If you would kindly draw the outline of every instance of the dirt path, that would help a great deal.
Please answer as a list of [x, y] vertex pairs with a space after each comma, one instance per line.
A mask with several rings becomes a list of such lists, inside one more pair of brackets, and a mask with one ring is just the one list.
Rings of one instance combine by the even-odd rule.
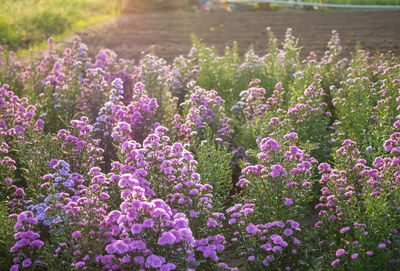
[[293, 10], [280, 10], [278, 11], [265, 11], [231, 12], [222, 11], [208, 12], [171, 11], [135, 14], [125, 14], [106, 22], [81, 31], [77, 33], [95, 54], [101, 48], [108, 48], [117, 52], [120, 57], [132, 59], [138, 59], [142, 51], [148, 52], [153, 48], [157, 55], [169, 60], [181, 54], [187, 54], [191, 47], [190, 34], [193, 33], [204, 41], [208, 45], [215, 46], [221, 53], [226, 46], [231, 46], [233, 41], [237, 41], [241, 53], [245, 52], [251, 43], [258, 54], [265, 54], [267, 39], [266, 27], [270, 26], [277, 37], [281, 41], [287, 28], [291, 27], [295, 35], [300, 38], [300, 44], [304, 47], [302, 55], [306, 55], [311, 49], [319, 54], [325, 50], [332, 29], [336, 29], [339, 33], [342, 41], [342, 45], [347, 55], [359, 41], [363, 48], [374, 52], [378, 50], [382, 52], [393, 51], [396, 55], [400, 56], [400, 11], [315, 11]]

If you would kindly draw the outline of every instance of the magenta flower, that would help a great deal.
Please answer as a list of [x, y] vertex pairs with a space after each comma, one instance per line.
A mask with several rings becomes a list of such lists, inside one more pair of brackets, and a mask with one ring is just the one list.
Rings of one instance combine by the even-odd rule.
[[133, 234], [137, 234], [141, 232], [143, 227], [142, 224], [134, 224], [131, 229], [131, 230]]
[[78, 261], [75, 265], [76, 269], [77, 268], [81, 267], [85, 265], [85, 262], [81, 261], [79, 263]]
[[336, 252], [336, 256], [339, 257], [345, 253], [346, 251], [343, 249], [338, 249]]
[[22, 263], [22, 266], [25, 267], [29, 267], [32, 263], [31, 259], [29, 258], [25, 259]]
[[161, 256], [157, 256], [153, 254], [148, 257], [147, 257], [145, 266], [148, 268], [154, 267], [152, 268], [157, 268], [161, 267], [161, 266], [165, 261], [166, 260], [162, 257]]
[[255, 225], [253, 224], [249, 224], [246, 229], [248, 233], [252, 233], [252, 234], [256, 233], [257, 229]]
[[115, 242], [113, 246], [116, 252], [120, 254], [123, 254], [129, 251], [129, 246], [122, 241], [120, 240], [119, 240]]
[[154, 224], [154, 220], [150, 218], [146, 219], [145, 219], [143, 223], [143, 226], [146, 228], [152, 227]]
[[81, 232], [80, 231], [76, 231], [72, 233], [72, 237], [75, 238], [79, 237], [80, 235], [81, 237]]
[[176, 241], [176, 239], [174, 235], [170, 232], [164, 232], [160, 238], [158, 240], [158, 244], [161, 245], [167, 245], [165, 244], [173, 245]]
[[341, 261], [338, 259], [334, 259], [336, 260], [332, 261], [331, 266], [335, 266]]
[[351, 259], [353, 259], [353, 260], [357, 258], [358, 258], [359, 254], [357, 253], [355, 253], [351, 255]]
[[293, 200], [290, 198], [285, 198], [284, 205], [287, 206], [292, 205], [293, 204]]
[[350, 230], [350, 228], [348, 227], [343, 227], [340, 231], [340, 233], [344, 234], [346, 232]]
[[101, 194], [100, 192], [100, 197], [102, 197], [104, 199], [109, 199], [110, 197], [107, 193], [103, 192]]
[[293, 230], [291, 229], [285, 229], [284, 231], [284, 235], [287, 236], [291, 236], [293, 234]]

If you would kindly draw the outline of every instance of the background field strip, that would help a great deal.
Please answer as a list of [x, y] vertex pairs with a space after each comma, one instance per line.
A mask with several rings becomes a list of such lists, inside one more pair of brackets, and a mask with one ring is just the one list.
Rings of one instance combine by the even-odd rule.
[[253, 0], [255, 1], [247, 0], [230, 0], [227, 2], [234, 3], [265, 3], [282, 4], [286, 5], [303, 6], [325, 7], [332, 8], [340, 8], [361, 9], [400, 9], [400, 5], [350, 5], [340, 4], [318, 3], [300, 2], [295, 2], [276, 0]]

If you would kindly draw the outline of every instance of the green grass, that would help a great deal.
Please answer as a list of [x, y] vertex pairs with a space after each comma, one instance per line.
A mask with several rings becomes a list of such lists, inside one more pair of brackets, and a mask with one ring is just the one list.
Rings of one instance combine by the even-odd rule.
[[18, 50], [30, 48], [40, 45], [51, 36], [55, 36], [60, 38], [71, 32], [91, 24], [108, 18], [116, 14], [117, 0], [0, 0], [0, 44], [11, 50]]

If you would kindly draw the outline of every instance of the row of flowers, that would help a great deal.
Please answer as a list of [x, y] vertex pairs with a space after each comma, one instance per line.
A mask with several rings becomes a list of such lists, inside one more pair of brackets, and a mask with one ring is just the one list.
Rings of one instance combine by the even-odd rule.
[[241, 62], [234, 45], [223, 57], [196, 41], [188, 57], [178, 57], [171, 65], [152, 55], [145, 55], [138, 63], [117, 58], [116, 54], [108, 50], [101, 51], [94, 60], [88, 57], [87, 47], [79, 41], [62, 55], [56, 54], [50, 39], [48, 54], [26, 66], [20, 65], [13, 54], [0, 49], [0, 81], [5, 83], [0, 90], [0, 201], [8, 217], [0, 226], [13, 227], [15, 234], [5, 233], [0, 240], [6, 244], [6, 250], [0, 250], [3, 260], [0, 266], [11, 270], [52, 269], [79, 270], [211, 270], [231, 269], [325, 270], [331, 268], [342, 270], [395, 270], [400, 263], [399, 213], [399, 180], [400, 122], [399, 117], [400, 61], [391, 55], [372, 56], [360, 49], [349, 59], [342, 57], [338, 34], [334, 32], [325, 55], [320, 59], [313, 53], [301, 61], [296, 40], [289, 28], [281, 49], [270, 32], [270, 53], [260, 58], [250, 50]]

